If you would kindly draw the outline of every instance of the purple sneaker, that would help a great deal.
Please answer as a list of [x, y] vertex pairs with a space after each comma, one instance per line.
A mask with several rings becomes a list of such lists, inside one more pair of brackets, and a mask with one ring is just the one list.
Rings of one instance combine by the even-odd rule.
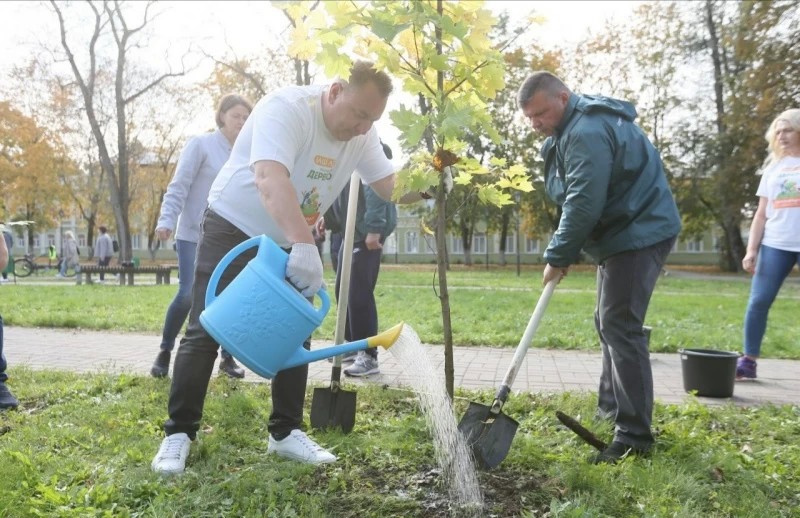
[[756, 372], [757, 366], [757, 361], [746, 356], [742, 356], [737, 360], [736, 375], [736, 380], [753, 380], [757, 378]]

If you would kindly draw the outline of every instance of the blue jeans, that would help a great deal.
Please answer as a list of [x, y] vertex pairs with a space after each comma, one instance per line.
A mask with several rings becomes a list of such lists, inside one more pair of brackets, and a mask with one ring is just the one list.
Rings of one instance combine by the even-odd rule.
[[[68, 266], [68, 262], [65, 258], [61, 261], [60, 274], [62, 276], [66, 276]], [[76, 272], [79, 272], [80, 268], [78, 263], [74, 267]]]
[[598, 393], [598, 414], [615, 420], [615, 440], [634, 447], [649, 448], [654, 441], [651, 429], [654, 396], [652, 372], [649, 355], [649, 345], [643, 329], [647, 309], [659, 275], [675, 239], [671, 238], [639, 250], [628, 251], [609, 257], [597, 267], [597, 305], [595, 311], [595, 324], [601, 342], [602, 354], [602, 370]]
[[744, 353], [749, 356], [759, 357], [762, 342], [766, 329], [769, 310], [775, 299], [784, 281], [796, 264], [800, 265], [800, 252], [792, 252], [761, 245], [758, 254], [756, 269], [751, 285], [751, 290], [744, 322]]
[[[183, 327], [191, 308], [192, 300], [192, 289], [194, 282], [194, 272], [197, 243], [184, 240], [176, 240], [176, 247], [178, 262], [179, 288], [166, 313], [162, 334], [161, 351], [173, 351], [177, 336]], [[232, 356], [223, 349], [222, 356], [227, 357]]]

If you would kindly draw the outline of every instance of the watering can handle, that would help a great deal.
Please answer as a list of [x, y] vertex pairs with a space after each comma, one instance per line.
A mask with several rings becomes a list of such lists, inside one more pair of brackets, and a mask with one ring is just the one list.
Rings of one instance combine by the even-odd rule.
[[[263, 241], [270, 239], [265, 235], [250, 238], [240, 243], [228, 252], [220, 261], [214, 270], [209, 280], [205, 300], [205, 306], [208, 307], [217, 297], [217, 288], [220, 278], [231, 262], [248, 249], [258, 246], [267, 247], [267, 243]], [[321, 307], [316, 311], [323, 317], [326, 315], [330, 307], [330, 300], [324, 286], [317, 293], [322, 302]], [[288, 254], [277, 248], [287, 257], [281, 259], [284, 266], [288, 258]]]

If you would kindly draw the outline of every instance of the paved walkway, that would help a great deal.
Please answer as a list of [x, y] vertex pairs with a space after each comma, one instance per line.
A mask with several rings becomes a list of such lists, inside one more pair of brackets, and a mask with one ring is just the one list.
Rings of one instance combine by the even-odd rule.
[[[11, 369], [22, 365], [35, 369], [54, 369], [81, 372], [112, 371], [147, 375], [157, 350], [160, 337], [155, 335], [35, 328], [6, 327], [4, 349]], [[531, 348], [528, 353], [512, 387], [514, 391], [553, 393], [565, 391], [595, 391], [601, 370], [600, 353], [535, 349]], [[744, 406], [767, 404], [800, 404], [800, 361], [761, 359], [759, 363], [759, 381], [736, 383], [733, 397], [727, 399], [697, 398], [707, 404], [724, 404], [728, 402]], [[455, 347], [455, 385], [469, 389], [496, 389], [502, 381], [513, 357], [514, 348], [502, 349], [483, 347]], [[680, 354], [651, 354], [656, 400], [667, 403], [682, 403], [690, 398], [683, 389]], [[381, 374], [362, 380], [347, 379], [355, 383], [375, 383], [392, 387], [409, 386], [409, 381], [391, 353], [380, 351]], [[310, 365], [308, 383], [323, 387], [330, 378], [330, 363], [321, 361]], [[427, 345], [430, 359], [443, 372], [443, 346]], [[260, 382], [264, 380], [248, 370], [245, 381]], [[313, 348], [328, 346], [326, 342], [314, 341]]]

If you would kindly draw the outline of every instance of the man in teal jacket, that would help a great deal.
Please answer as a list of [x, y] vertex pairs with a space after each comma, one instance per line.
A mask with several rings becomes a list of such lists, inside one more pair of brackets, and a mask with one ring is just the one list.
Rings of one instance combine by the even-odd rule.
[[[371, 337], [378, 333], [378, 317], [374, 291], [379, 273], [383, 244], [388, 236], [395, 230], [397, 219], [397, 210], [394, 203], [383, 200], [368, 186], [360, 184], [355, 224], [348, 308], [345, 329], [345, 340], [350, 341]], [[348, 208], [350, 186], [349, 181], [337, 199], [325, 214], [323, 220], [324, 227], [332, 232], [331, 243], [337, 241], [336, 234], [340, 234], [338, 242], [342, 241]], [[376, 348], [370, 348], [365, 351], [360, 351], [353, 358], [353, 364], [342, 371], [349, 376], [360, 377], [379, 374], [378, 352]], [[339, 293], [341, 275], [339, 268], [342, 263], [343, 249], [339, 249], [336, 264], [336, 280], [335, 293]], [[381, 141], [385, 155], [391, 160], [392, 156], [391, 149]]]
[[564, 277], [583, 249], [598, 262], [595, 325], [602, 345], [603, 365], [598, 396], [598, 416], [615, 420], [615, 437], [609, 447], [591, 461], [615, 463], [628, 454], [645, 454], [652, 448], [654, 440], [651, 430], [653, 403], [653, 384], [648, 345], [643, 326], [649, 302], [659, 274], [680, 230], [680, 218], [657, 151], [642, 130], [635, 124], [636, 110], [631, 103], [601, 96], [583, 96], [572, 93], [559, 78], [548, 72], [535, 72], [524, 81], [518, 92], [518, 105], [535, 130], [547, 136], [541, 150], [545, 163], [545, 185], [548, 196], [563, 208], [559, 224], [545, 252], [544, 284]]

